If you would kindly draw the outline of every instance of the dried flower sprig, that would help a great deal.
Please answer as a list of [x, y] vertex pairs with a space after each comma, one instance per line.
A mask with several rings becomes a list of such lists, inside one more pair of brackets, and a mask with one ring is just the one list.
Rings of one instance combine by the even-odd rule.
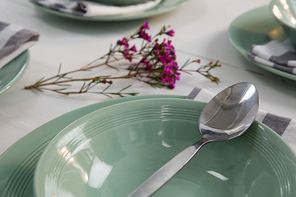
[[[150, 86], [159, 88], [166, 87], [172, 89], [175, 87], [176, 81], [180, 80], [181, 72], [190, 73], [195, 72], [199, 73], [215, 83], [219, 83], [219, 79], [211, 74], [210, 71], [215, 68], [221, 66], [217, 60], [215, 63], [210, 62], [206, 65], [200, 66], [194, 70], [188, 70], [184, 69], [190, 64], [195, 63], [200, 63], [200, 60], [187, 61], [180, 69], [176, 60], [175, 49], [168, 37], [173, 37], [175, 33], [170, 27], [163, 27], [154, 37], [150, 36], [147, 32], [150, 28], [147, 21], [136, 31], [129, 36], [117, 41], [114, 47], [110, 47], [109, 52], [105, 55], [93, 61], [79, 69], [63, 73], [61, 73], [61, 65], [59, 68], [57, 74], [46, 79], [42, 78], [34, 84], [29, 86], [26, 86], [25, 89], [34, 89], [40, 91], [47, 90], [66, 95], [74, 94], [91, 93], [101, 94], [110, 97], [116, 95], [121, 97], [126, 96], [133, 96], [137, 94], [133, 92], [125, 92], [131, 85], [130, 85], [117, 92], [107, 92], [115, 79], [134, 79], [149, 84]], [[71, 74], [84, 71], [88, 71], [102, 66], [107, 66], [116, 70], [127, 70], [129, 73], [121, 76], [114, 76], [110, 75], [106, 76], [98, 76], [86, 78], [75, 78], [71, 77]], [[75, 91], [69, 91], [68, 88], [74, 82], [81, 82], [82, 84], [80, 89]], [[138, 51], [136, 45], [130, 44], [136, 40], [142, 40], [142, 45]], [[122, 61], [127, 59], [129, 63], [124, 66], [120, 65], [112, 65], [116, 62]], [[104, 85], [103, 90], [99, 91], [92, 91], [92, 89], [99, 84]], [[159, 37], [164, 35], [167, 37], [162, 40], [162, 42], [159, 42]], [[94, 64], [100, 61], [101, 63]]]

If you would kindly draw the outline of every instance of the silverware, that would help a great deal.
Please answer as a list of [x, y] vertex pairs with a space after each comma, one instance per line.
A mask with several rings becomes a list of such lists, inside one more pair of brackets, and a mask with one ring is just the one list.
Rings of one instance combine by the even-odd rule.
[[157, 171], [135, 190], [129, 197], [143, 197], [150, 196], [163, 186], [167, 182], [180, 170], [186, 165], [202, 146], [209, 142], [218, 141], [225, 141], [239, 136], [245, 132], [253, 122], [256, 116], [259, 106], [259, 98], [258, 93], [254, 85], [246, 82], [242, 82], [233, 85], [223, 90], [210, 100], [201, 113], [199, 120], [199, 129], [202, 136], [200, 140], [184, 150], [177, 155]]

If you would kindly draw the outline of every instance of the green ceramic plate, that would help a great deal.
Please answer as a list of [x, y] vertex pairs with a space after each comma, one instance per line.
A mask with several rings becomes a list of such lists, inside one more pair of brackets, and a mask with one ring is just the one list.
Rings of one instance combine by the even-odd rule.
[[233, 21], [229, 28], [229, 38], [231, 43], [243, 56], [256, 65], [266, 70], [278, 75], [292, 80], [296, 80], [296, 75], [290, 74], [259, 63], [253, 61], [247, 57], [250, 49], [253, 44], [262, 44], [267, 42], [273, 39], [276, 39], [281, 41], [287, 38], [286, 34], [284, 32], [283, 28], [278, 23], [271, 15], [268, 9], [268, 6], [264, 7], [261, 7], [250, 11], [240, 16]]
[[19, 140], [0, 156], [0, 197], [33, 197], [33, 178], [36, 165], [41, 154], [52, 138], [68, 125], [85, 115], [104, 107], [128, 101], [152, 98], [185, 98], [185, 96], [154, 95], [149, 96], [139, 96], [116, 99], [98, 103], [91, 105], [69, 112], [45, 124], [34, 130], [24, 137]]
[[159, 5], [151, 9], [143, 11], [144, 12], [138, 13], [134, 13], [122, 15], [105, 16], [85, 17], [74, 15], [73, 14], [60, 12], [37, 4], [33, 2], [37, 7], [49, 13], [68, 18], [91, 21], [123, 21], [139, 19], [146, 18], [171, 11], [185, 4], [185, 3], [190, 0], [163, 0]]
[[[127, 196], [144, 181], [165, 163], [182, 150], [201, 138], [198, 129], [198, 117], [206, 103], [182, 99], [159, 98], [127, 102], [103, 108], [87, 115], [69, 125], [54, 138], [44, 151], [35, 170], [34, 185], [37, 197], [67, 196]], [[296, 159], [292, 150], [272, 131], [256, 121], [243, 136], [226, 142], [218, 142], [205, 145], [200, 151], [185, 167], [153, 196], [217, 196], [221, 197], [240, 196], [256, 197], [287, 196], [291, 197], [296, 195]]]
[[11, 87], [14, 83], [16, 83], [18, 79], [22, 76], [26, 69], [28, 65], [29, 59], [29, 54], [28, 50], [27, 50], [11, 61], [3, 67], [0, 70], [0, 93], [4, 92], [6, 90]]

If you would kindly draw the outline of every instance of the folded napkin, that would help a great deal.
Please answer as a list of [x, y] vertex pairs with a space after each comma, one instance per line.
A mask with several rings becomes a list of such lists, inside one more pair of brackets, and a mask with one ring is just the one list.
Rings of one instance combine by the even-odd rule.
[[124, 6], [111, 6], [89, 1], [84, 1], [62, 0], [31, 0], [34, 2], [38, 4], [49, 8], [58, 11], [68, 13], [85, 17], [102, 16], [108, 16], [115, 15], [126, 14], [144, 11], [145, 10], [153, 8], [161, 2], [161, 0], [144, 0], [144, 2], [136, 5]]
[[[296, 153], [296, 120], [295, 120], [285, 117], [280, 116], [273, 114], [260, 110], [259, 110], [256, 117], [256, 120], [266, 125], [273, 130], [283, 138], [292, 148]], [[213, 98], [214, 94], [204, 89], [198, 88], [194, 88], [191, 92], [187, 97], [187, 99], [190, 99], [204, 102], [208, 102]]]
[[23, 28], [18, 26], [2, 22], [0, 22], [0, 68], [1, 68], [16, 57], [33, 45], [38, 41], [39, 34], [35, 32]]
[[282, 42], [281, 42], [277, 40], [273, 40], [262, 45], [253, 45], [250, 50], [248, 57], [254, 61], [261, 63], [274, 68], [288, 73], [295, 74], [296, 74], [296, 51], [290, 40], [291, 39], [288, 39]]

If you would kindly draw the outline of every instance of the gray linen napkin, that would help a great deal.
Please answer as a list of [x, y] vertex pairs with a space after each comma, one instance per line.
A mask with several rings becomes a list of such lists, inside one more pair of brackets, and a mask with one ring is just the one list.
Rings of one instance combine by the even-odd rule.
[[0, 69], [13, 59], [19, 55], [37, 42], [39, 37], [39, 34], [35, 32], [23, 28], [16, 25], [11, 24], [3, 22], [0, 21]]
[[[263, 111], [259, 109], [256, 118], [257, 121], [261, 122], [269, 127], [282, 137], [291, 147], [296, 153], [296, 120], [295, 120], [285, 117], [280, 116]], [[200, 101], [207, 102], [212, 98], [213, 98], [214, 94], [204, 89], [198, 88], [194, 88], [187, 97], [187, 99], [190, 99]]]
[[143, 3], [141, 3], [136, 5], [124, 6], [120, 6], [122, 7], [116, 6], [106, 5], [94, 2], [86, 1], [63, 0], [30, 0], [33, 2], [42, 6], [61, 12], [68, 13], [84, 17], [105, 16], [118, 15], [122, 14], [126, 14], [144, 11], [145, 10], [153, 8], [161, 2], [161, 0], [143, 0]]
[[256, 62], [258, 62], [274, 68], [288, 73], [295, 74], [296, 74], [296, 51], [291, 42], [290, 39], [288, 39], [282, 42], [281, 42], [277, 40], [273, 40], [262, 45], [253, 45], [250, 50], [250, 52], [248, 55], [249, 58]]

